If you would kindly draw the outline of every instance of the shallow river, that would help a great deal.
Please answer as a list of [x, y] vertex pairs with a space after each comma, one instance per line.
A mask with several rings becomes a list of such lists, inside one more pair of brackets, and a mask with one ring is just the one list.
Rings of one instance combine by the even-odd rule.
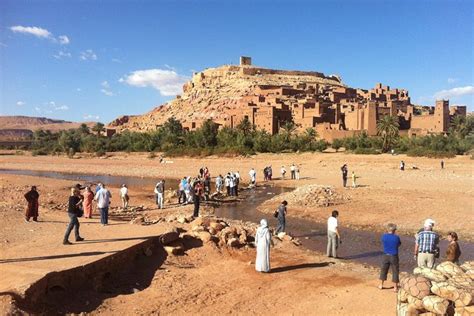
[[[382, 256], [380, 240], [381, 234], [377, 232], [366, 231], [344, 228], [344, 214], [340, 214], [340, 221], [342, 241], [338, 253], [344, 260], [351, 260], [373, 266], [378, 266]], [[271, 226], [276, 226], [277, 222], [270, 214], [264, 214], [256, 210], [257, 206], [276, 195], [291, 190], [287, 188], [268, 186], [261, 186], [255, 189], [242, 192], [247, 197], [243, 202], [221, 205], [216, 211], [216, 215], [220, 217], [256, 222], [258, 223], [262, 218], [266, 218]], [[140, 188], [149, 187], [152, 191], [159, 178], [77, 174], [45, 171], [13, 170], [0, 169], [0, 174], [8, 174], [27, 175], [75, 181], [82, 183], [94, 183], [101, 182], [113, 186], [119, 186], [125, 182], [131, 188]], [[326, 224], [287, 216], [287, 231], [293, 236], [299, 238], [305, 248], [325, 253], [327, 240], [326, 233]], [[402, 244], [400, 251], [400, 270], [405, 271], [411, 271], [416, 265], [412, 255], [415, 241], [413, 236], [401, 236]], [[462, 252], [461, 261], [474, 260], [474, 243], [459, 241]], [[167, 188], [177, 188], [178, 179], [167, 179]], [[442, 240], [440, 244], [441, 254], [445, 253], [448, 241]], [[291, 215], [291, 204], [287, 210]]]

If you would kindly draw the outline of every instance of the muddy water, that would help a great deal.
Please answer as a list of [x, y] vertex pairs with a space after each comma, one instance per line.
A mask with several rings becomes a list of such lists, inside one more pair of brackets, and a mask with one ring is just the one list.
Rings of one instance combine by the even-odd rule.
[[[49, 178], [74, 181], [81, 184], [96, 184], [100, 182], [105, 184], [108, 186], [120, 186], [126, 183], [128, 187], [143, 188], [150, 187], [152, 191], [158, 180], [158, 178], [146, 177], [119, 176], [105, 175], [93, 175], [77, 173], [69, 173], [49, 171], [21, 170], [17, 169], [0, 169], [0, 174], [6, 174], [23, 175]], [[178, 184], [178, 180], [174, 179], [166, 179], [166, 188], [177, 188]]]
[[[381, 234], [377, 232], [366, 231], [344, 228], [344, 214], [340, 214], [339, 220], [341, 228], [342, 243], [338, 251], [343, 260], [351, 260], [372, 266], [379, 266], [382, 256], [380, 240]], [[269, 220], [270, 226], [275, 227], [278, 221], [269, 214], [264, 214], [256, 210], [257, 206], [278, 194], [292, 190], [288, 188], [269, 186], [261, 186], [255, 189], [246, 190], [240, 194], [246, 198], [241, 203], [225, 204], [221, 205], [216, 211], [216, 216], [247, 221], [258, 222], [263, 218]], [[26, 175], [68, 180], [81, 183], [96, 183], [101, 182], [111, 186], [118, 186], [125, 183], [132, 188], [153, 188], [158, 178], [103, 175], [94, 175], [54, 172], [48, 171], [12, 170], [0, 169], [0, 174], [9, 174]], [[291, 235], [300, 239], [304, 247], [319, 252], [326, 253], [326, 224], [303, 219], [287, 216], [287, 230]], [[416, 265], [412, 255], [415, 241], [413, 236], [401, 236], [402, 244], [400, 251], [400, 270], [405, 271], [411, 271]], [[461, 261], [474, 260], [474, 243], [460, 241], [462, 253]], [[167, 188], [177, 188], [178, 180], [174, 179], [167, 179]], [[440, 243], [441, 253], [445, 253], [448, 241], [444, 240]], [[291, 216], [291, 205], [288, 206], [289, 213]]]

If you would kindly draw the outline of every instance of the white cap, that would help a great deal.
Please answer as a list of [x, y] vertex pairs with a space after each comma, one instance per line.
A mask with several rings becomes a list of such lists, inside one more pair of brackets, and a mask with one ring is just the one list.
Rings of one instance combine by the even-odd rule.
[[435, 225], [435, 221], [431, 219], [426, 219], [424, 223], [424, 227], [433, 227]]

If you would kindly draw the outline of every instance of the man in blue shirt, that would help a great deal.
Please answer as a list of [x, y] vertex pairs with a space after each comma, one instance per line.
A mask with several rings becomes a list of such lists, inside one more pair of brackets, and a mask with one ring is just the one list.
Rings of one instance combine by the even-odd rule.
[[391, 265], [392, 273], [392, 281], [394, 284], [394, 291], [397, 292], [398, 291], [399, 275], [399, 263], [398, 250], [401, 244], [400, 238], [396, 234], [397, 226], [391, 223], [387, 225], [387, 230], [388, 232], [383, 235], [381, 239], [383, 246], [384, 255], [383, 256], [381, 268], [380, 277], [381, 282], [378, 289], [384, 289], [383, 285], [387, 278], [388, 271]]

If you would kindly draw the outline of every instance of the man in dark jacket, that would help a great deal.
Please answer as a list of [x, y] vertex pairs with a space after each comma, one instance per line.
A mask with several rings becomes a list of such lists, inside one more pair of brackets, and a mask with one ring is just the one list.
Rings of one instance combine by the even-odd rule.
[[25, 221], [28, 222], [30, 218], [33, 218], [33, 221], [37, 222], [38, 216], [39, 216], [38, 212], [39, 206], [39, 193], [37, 192], [37, 188], [36, 186], [32, 186], [29, 192], [27, 192], [24, 196], [28, 204], [26, 211], [25, 217]]

